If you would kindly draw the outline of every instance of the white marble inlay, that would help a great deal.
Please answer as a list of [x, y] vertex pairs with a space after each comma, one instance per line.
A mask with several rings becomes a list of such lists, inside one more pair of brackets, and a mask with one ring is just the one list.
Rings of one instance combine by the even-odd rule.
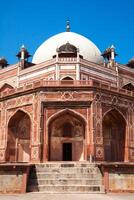
[[63, 70], [75, 70], [75, 65], [69, 66], [71, 65], [63, 65], [65, 66], [60, 66], [60, 69]]
[[53, 67], [46, 68], [39, 71], [36, 71], [36, 72], [24, 75], [22, 75], [19, 79], [20, 81], [24, 80], [38, 76], [49, 72], [52, 71], [53, 71], [55, 70], [55, 66], [51, 66]]
[[103, 72], [99, 72], [83, 67], [81, 67], [81, 71], [82, 70], [88, 73], [89, 73], [100, 76], [101, 77], [109, 79], [115, 81], [117, 81], [116, 77], [111, 75], [110, 73], [109, 75]]

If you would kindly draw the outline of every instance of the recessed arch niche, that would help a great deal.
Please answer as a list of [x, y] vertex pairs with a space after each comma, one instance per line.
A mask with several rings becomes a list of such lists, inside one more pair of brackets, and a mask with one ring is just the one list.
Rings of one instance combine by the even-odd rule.
[[57, 115], [49, 122], [48, 127], [48, 134], [49, 154], [49, 161], [79, 161], [84, 160], [84, 150], [85, 130], [85, 121], [78, 115], [71, 112], [66, 111]]
[[126, 122], [124, 118], [120, 112], [115, 109], [113, 109], [106, 113], [106, 114], [103, 119], [103, 134], [104, 152], [104, 157], [105, 161], [116, 162], [124, 161], [125, 155], [125, 146], [126, 128]]
[[30, 135], [31, 123], [30, 118], [28, 114], [20, 110], [18, 110], [10, 119], [8, 125], [8, 131], [7, 142], [6, 157], [6, 161], [9, 162], [29, 162], [30, 160]]

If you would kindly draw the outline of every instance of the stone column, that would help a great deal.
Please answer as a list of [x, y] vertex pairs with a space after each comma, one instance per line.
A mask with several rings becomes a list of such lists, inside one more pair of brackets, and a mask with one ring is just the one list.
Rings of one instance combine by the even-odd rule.
[[46, 110], [44, 107], [43, 112], [44, 116], [43, 117], [44, 121], [43, 119], [43, 128], [44, 126], [43, 135], [43, 162], [49, 161], [48, 160], [48, 147], [47, 143], [48, 145], [47, 138], [48, 138], [47, 134], [47, 130], [46, 115]]
[[40, 162], [40, 155], [41, 151], [40, 149], [41, 145], [40, 140], [40, 125], [41, 115], [40, 117], [41, 111], [41, 107], [40, 98], [38, 93], [34, 93], [36, 94], [33, 94], [33, 117], [32, 128], [31, 132], [32, 130], [31, 139], [31, 162], [37, 163]]
[[93, 130], [92, 129], [93, 136], [94, 156], [94, 160], [97, 161], [103, 161], [104, 159], [104, 153], [103, 140], [102, 123], [102, 108], [101, 101], [100, 97], [101, 98], [99, 94], [97, 95], [96, 96], [96, 100], [95, 98], [92, 104], [92, 116], [93, 120], [92, 118], [93, 128], [92, 126]]
[[59, 69], [58, 58], [58, 54], [56, 54], [56, 80], [59, 80]]
[[80, 70], [79, 57], [79, 53], [77, 53], [77, 58], [76, 71], [76, 80], [80, 80]]
[[127, 118], [127, 122], [126, 126], [127, 124], [126, 131], [126, 137], [125, 141], [126, 139], [125, 146], [125, 161], [130, 161], [134, 162], [134, 109], [132, 105], [130, 105], [128, 109]]
[[6, 160], [6, 152], [5, 154], [6, 150], [7, 138], [6, 132], [9, 132], [7, 131], [8, 127], [7, 125], [6, 127], [6, 111], [3, 106], [3, 103], [0, 104], [1, 109], [0, 114], [0, 163], [3, 162], [7, 161]]
[[91, 120], [91, 108], [87, 108], [87, 118], [86, 131], [85, 130], [86, 133], [85, 138], [86, 144], [85, 148], [86, 154], [86, 158], [84, 159], [89, 160], [90, 160], [91, 152], [91, 140], [92, 142], [91, 135], [92, 135], [91, 132], [91, 124], [90, 126]]

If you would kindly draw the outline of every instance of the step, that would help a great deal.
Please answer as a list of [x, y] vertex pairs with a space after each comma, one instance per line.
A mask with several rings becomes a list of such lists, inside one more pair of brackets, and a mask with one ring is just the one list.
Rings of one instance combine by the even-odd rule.
[[85, 192], [87, 193], [94, 192], [101, 193], [101, 192], [103, 193], [104, 192], [104, 188], [100, 185], [101, 186], [97, 185], [92, 186], [88, 185], [90, 186], [84, 185], [68, 185], [70, 186], [65, 185], [59, 186], [60, 185], [56, 186], [48, 185], [47, 186], [45, 185], [42, 185], [38, 186], [33, 186], [29, 187], [29, 191], [39, 191], [49, 193], [54, 193], [59, 192], [57, 193], [66, 192], [74, 192], [79, 193], [77, 192], [81, 193]]
[[39, 178], [46, 179], [56, 179], [60, 178], [58, 179], [63, 178], [82, 178], [80, 179], [85, 178], [100, 178], [102, 177], [101, 174], [97, 174], [83, 173], [85, 174], [79, 173], [47, 173], [41, 172], [43, 173], [31, 174], [31, 178], [36, 178], [41, 179]]
[[94, 164], [86, 163], [76, 163], [65, 162], [61, 163], [48, 163], [38, 164], [33, 167], [30, 173], [30, 178], [28, 182], [28, 191], [36, 192], [37, 191], [47, 193], [85, 193], [104, 193], [104, 187], [102, 184], [102, 175], [99, 168]]
[[63, 179], [38, 179], [38, 182], [37, 179], [31, 179], [29, 183], [30, 184], [35, 185], [33, 184], [44, 185], [101, 185], [102, 181], [101, 180], [89, 179], [65, 179], [61, 178]]
[[71, 168], [73, 167], [65, 168], [67, 167], [63, 168], [48, 168], [44, 167], [46, 168], [36, 168], [36, 172], [39, 173], [37, 172], [42, 172], [47, 173], [45, 172], [58, 173], [65, 173], [63, 172], [68, 173], [94, 173], [92, 174], [100, 173], [99, 169], [97, 168], [92, 168], [84, 167], [86, 168], [79, 167]]
[[52, 163], [48, 162], [49, 163], [44, 163], [36, 164], [36, 167], [43, 167], [41, 168], [45, 167], [50, 168], [56, 168], [54, 167], [58, 168], [62, 167], [60, 168], [65, 167], [63, 168], [68, 167], [95, 167], [96, 165], [97, 164], [86, 162], [81, 162], [83, 163], [77, 162], [61, 162], [63, 163], [56, 162]]

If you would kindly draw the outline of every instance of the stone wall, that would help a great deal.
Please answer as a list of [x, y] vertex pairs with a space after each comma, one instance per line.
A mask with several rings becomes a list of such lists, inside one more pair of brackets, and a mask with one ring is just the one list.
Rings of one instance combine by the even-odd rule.
[[26, 192], [27, 180], [29, 169], [29, 165], [25, 164], [24, 165], [20, 164], [21, 165], [9, 164], [1, 164], [0, 167], [0, 194], [7, 193], [24, 193]]
[[128, 171], [124, 172], [120, 171], [121, 172], [116, 172], [116, 171], [114, 172], [110, 172], [109, 175], [109, 191], [119, 192], [119, 191], [123, 192], [124, 191], [132, 192], [133, 191], [134, 193], [134, 173], [131, 172], [130, 174]]
[[100, 166], [99, 166], [102, 172], [104, 179], [104, 183], [105, 191], [108, 192], [134, 192], [134, 163], [125, 163], [122, 162], [118, 163], [101, 163]]

